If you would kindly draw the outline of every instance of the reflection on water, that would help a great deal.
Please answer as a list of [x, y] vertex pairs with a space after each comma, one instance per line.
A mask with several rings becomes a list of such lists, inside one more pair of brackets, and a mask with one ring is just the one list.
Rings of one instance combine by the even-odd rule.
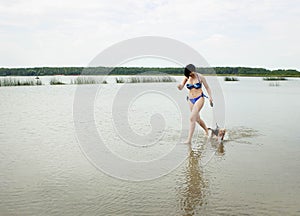
[[201, 145], [192, 147], [192, 145], [188, 145], [188, 157], [186, 162], [186, 166], [182, 174], [182, 186], [178, 189], [179, 205], [183, 215], [193, 215], [197, 214], [198, 210], [206, 203], [205, 198], [208, 193], [209, 185], [208, 179], [205, 178], [203, 171], [204, 167], [214, 155], [223, 156], [225, 152], [223, 143], [220, 143], [212, 139], [204, 138], [205, 139], [200, 141]]
[[180, 207], [183, 212], [183, 215], [194, 215], [197, 208], [202, 205], [204, 201], [206, 188], [208, 187], [208, 183], [203, 177], [203, 173], [200, 164], [201, 155], [201, 151], [191, 149], [193, 148], [189, 144], [189, 156], [187, 160], [187, 165], [184, 171], [184, 178], [182, 186], [179, 191]]
[[225, 154], [225, 149], [223, 141], [221, 143], [217, 141], [212, 141], [212, 147], [216, 149], [216, 155], [219, 156], [224, 156]]
[[216, 156], [222, 158], [225, 154], [225, 144], [229, 144], [234, 142], [250, 144], [254, 142], [247, 141], [247, 138], [252, 138], [259, 135], [258, 131], [251, 128], [241, 127], [235, 127], [228, 130], [224, 140], [221, 142], [214, 138], [209, 138], [203, 137], [198, 140], [196, 146], [188, 145], [188, 156], [185, 167], [181, 176], [180, 180], [182, 183], [181, 187], [178, 188], [177, 192], [179, 201], [179, 205], [182, 215], [198, 215], [201, 210], [207, 203], [206, 197], [208, 196], [209, 190], [209, 182], [207, 178], [205, 178], [204, 171], [205, 166]]

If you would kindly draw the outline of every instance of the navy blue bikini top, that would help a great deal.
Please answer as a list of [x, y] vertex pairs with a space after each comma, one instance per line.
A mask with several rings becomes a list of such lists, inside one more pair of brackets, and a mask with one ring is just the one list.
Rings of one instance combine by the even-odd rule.
[[198, 89], [202, 87], [202, 83], [201, 83], [199, 78], [197, 73], [197, 77], [199, 82], [194, 84], [186, 84], [186, 86], [188, 89], [192, 89], [193, 88]]

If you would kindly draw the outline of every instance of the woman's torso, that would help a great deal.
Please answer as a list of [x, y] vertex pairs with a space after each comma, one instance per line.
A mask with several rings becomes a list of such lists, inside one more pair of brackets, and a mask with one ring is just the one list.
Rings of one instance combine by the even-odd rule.
[[189, 77], [188, 81], [187, 79], [186, 88], [188, 84], [189, 85], [193, 84], [194, 85], [193, 87], [189, 89], [189, 98], [195, 98], [199, 96], [203, 93], [202, 88], [202, 82], [200, 78], [200, 75], [196, 73], [195, 77]]

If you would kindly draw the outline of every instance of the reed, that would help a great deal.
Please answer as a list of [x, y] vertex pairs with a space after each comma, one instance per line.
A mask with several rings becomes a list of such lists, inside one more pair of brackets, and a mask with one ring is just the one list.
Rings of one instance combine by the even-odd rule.
[[117, 84], [118, 83], [124, 83], [126, 81], [122, 78], [115, 78]]
[[239, 81], [239, 79], [234, 77], [226, 77], [225, 76], [224, 81]]
[[0, 86], [27, 86], [42, 85], [42, 84], [41, 80], [27, 79], [25, 80], [13, 78], [2, 78], [4, 79], [0, 79]]
[[50, 81], [50, 85], [64, 85], [66, 84], [60, 81], [60, 80], [56, 78], [52, 78]]
[[38, 85], [42, 85], [42, 81], [41, 80], [37, 80], [35, 81], [36, 83], [34, 84]]
[[266, 81], [284, 81], [288, 79], [284, 77], [283, 77], [264, 77], [263, 80]]
[[[147, 83], [164, 82], [176, 82], [176, 79], [171, 77], [165, 76], [150, 77], [146, 76], [143, 76], [139, 77], [131, 77], [126, 80], [126, 83]], [[121, 78], [116, 78], [116, 81], [117, 83], [125, 82], [125, 80]], [[121, 82], [120, 81], [121, 79]]]
[[96, 84], [100, 83], [99, 80], [94, 79], [96, 78], [88, 77], [77, 77], [77, 78], [73, 80], [72, 78], [71, 83], [72, 84], [80, 85], [83, 84]]
[[160, 81], [161, 82], [176, 82], [176, 79], [171, 77], [162, 77]]

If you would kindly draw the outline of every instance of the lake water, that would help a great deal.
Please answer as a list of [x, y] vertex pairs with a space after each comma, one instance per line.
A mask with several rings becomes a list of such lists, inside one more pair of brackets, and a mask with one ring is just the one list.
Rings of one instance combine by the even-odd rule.
[[[7, 215], [300, 215], [300, 137], [299, 130], [300, 114], [300, 79], [295, 78], [278, 82], [280, 86], [273, 86], [259, 78], [247, 78], [241, 77], [239, 82], [224, 82], [222, 78], [218, 78], [225, 100], [225, 126], [228, 131], [222, 146], [204, 137], [203, 132], [198, 126], [191, 146], [179, 143], [182, 134], [187, 136], [187, 129], [181, 123], [189, 123], [185, 115], [181, 116], [176, 103], [185, 103], [186, 92], [178, 92], [175, 83], [120, 84], [110, 83], [115, 78], [109, 77], [107, 85], [101, 85], [94, 100], [93, 122], [105, 145], [113, 154], [129, 161], [145, 161], [149, 163], [167, 154], [172, 155], [167, 159], [175, 168], [158, 174], [156, 178], [137, 181], [128, 180], [135, 168], [131, 167], [118, 170], [118, 163], [107, 159], [103, 168], [100, 161], [91, 161], [93, 149], [87, 153], [84, 144], [79, 143], [81, 134], [88, 134], [90, 119], [76, 122], [87, 127], [87, 131], [78, 131], [74, 122], [74, 97], [78, 89], [76, 85], [49, 86], [0, 87], [0, 181], [0, 215]], [[145, 86], [149, 89], [163, 89], [165, 93], [161, 94], [154, 91], [136, 97], [133, 103], [126, 104], [126, 92], [141, 92]], [[146, 136], [148, 142], [129, 145], [123, 144], [133, 137], [126, 137], [128, 127], [141, 137]], [[201, 112], [202, 117], [210, 127], [213, 120], [212, 110], [207, 103]], [[155, 113], [160, 113], [164, 120], [164, 133], [154, 129], [153, 124], [160, 128], [162, 124], [155, 124]], [[162, 167], [153, 167], [131, 175], [150, 176]], [[90, 85], [83, 85], [83, 91], [95, 88]], [[185, 159], [179, 165], [175, 165], [183, 155]], [[102, 150], [95, 145], [95, 153]], [[166, 160], [161, 162], [161, 166], [165, 165]], [[50, 80], [49, 76], [40, 78]], [[160, 137], [159, 141], [151, 142], [157, 138]], [[169, 154], [174, 148], [176, 153]], [[175, 77], [179, 82], [182, 77]], [[98, 152], [104, 157], [108, 155]], [[215, 100], [216, 107], [219, 102]]]

